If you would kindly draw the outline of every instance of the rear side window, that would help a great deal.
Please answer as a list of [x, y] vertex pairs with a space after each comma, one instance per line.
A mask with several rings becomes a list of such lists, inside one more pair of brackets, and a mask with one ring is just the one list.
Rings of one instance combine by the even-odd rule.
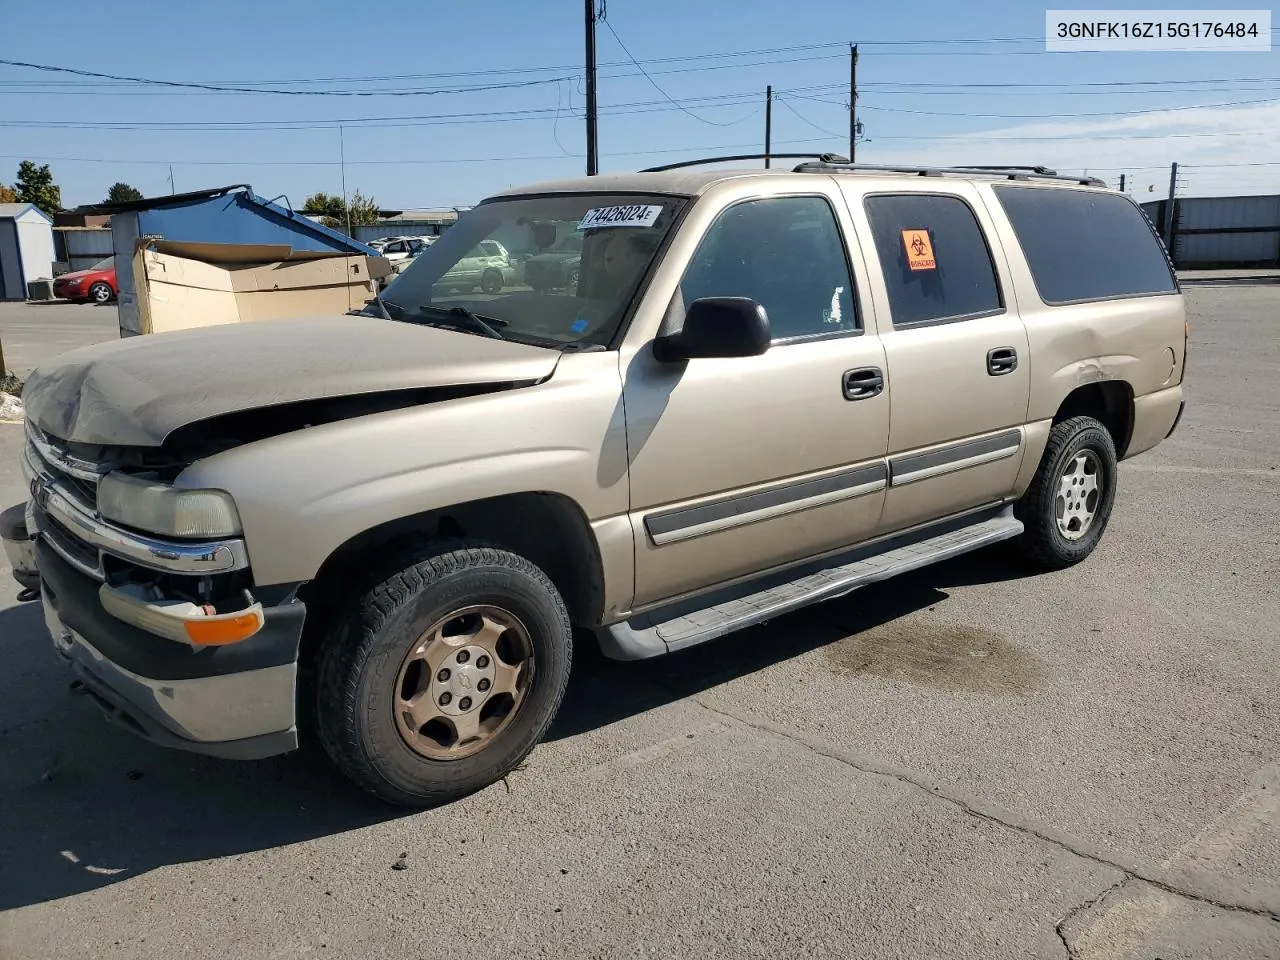
[[1022, 248], [1041, 299], [1051, 305], [1178, 292], [1176, 282], [1159, 241], [1142, 211], [1126, 197], [1083, 190], [999, 185], [993, 188]]
[[867, 197], [864, 202], [888, 293], [894, 326], [974, 318], [1001, 312], [1003, 305], [994, 267], [986, 240], [970, 206], [957, 196], [912, 194]]

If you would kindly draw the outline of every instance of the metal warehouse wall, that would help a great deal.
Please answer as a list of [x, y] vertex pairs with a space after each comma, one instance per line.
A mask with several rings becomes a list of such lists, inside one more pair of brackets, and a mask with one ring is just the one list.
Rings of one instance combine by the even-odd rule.
[[[1280, 267], [1280, 196], [1254, 196], [1198, 198], [1178, 198], [1174, 203], [1172, 238], [1165, 238], [1175, 265], [1180, 268], [1239, 267]], [[1141, 205], [1159, 231], [1163, 231], [1166, 200]]]
[[355, 239], [363, 243], [391, 236], [435, 236], [441, 234], [450, 224], [437, 221], [386, 221], [380, 224], [362, 225], [354, 226]]
[[113, 242], [111, 229], [77, 228], [60, 228], [54, 227], [54, 231], [57, 259], [67, 265], [68, 272], [83, 270], [104, 259], [113, 255]]

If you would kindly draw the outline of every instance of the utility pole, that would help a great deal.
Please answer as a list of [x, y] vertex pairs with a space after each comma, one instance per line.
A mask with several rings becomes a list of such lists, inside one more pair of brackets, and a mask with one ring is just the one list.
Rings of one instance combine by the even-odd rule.
[[849, 159], [851, 163], [855, 162], [856, 154], [857, 116], [856, 112], [857, 90], [856, 72], [858, 57], [858, 48], [856, 44], [852, 44], [850, 48], [851, 55], [850, 68], [850, 116], [849, 139]]
[[1174, 210], [1178, 164], [1174, 162], [1171, 167], [1168, 196], [1164, 213], [1163, 233], [1166, 247], [1171, 257], [1173, 252], [1173, 236]]
[[597, 17], [596, 0], [585, 0], [586, 85], [586, 102], [587, 176], [594, 176], [598, 173], [596, 44], [595, 26]]
[[169, 177], [171, 188], [171, 195], [175, 195], [175, 187], [173, 170], [172, 163], [169, 166]]
[[344, 210], [346, 218], [346, 229], [347, 235], [353, 238], [350, 209], [347, 194], [345, 179], [345, 161], [344, 128], [340, 124], [340, 160], [341, 182], [343, 196]]
[[1120, 176], [1119, 187], [1120, 192], [1125, 192], [1126, 180], [1126, 176], [1123, 172]]
[[766, 89], [765, 133], [765, 167], [769, 168], [771, 164], [770, 156], [771, 152], [771, 127], [772, 105], [772, 88], [770, 84]]

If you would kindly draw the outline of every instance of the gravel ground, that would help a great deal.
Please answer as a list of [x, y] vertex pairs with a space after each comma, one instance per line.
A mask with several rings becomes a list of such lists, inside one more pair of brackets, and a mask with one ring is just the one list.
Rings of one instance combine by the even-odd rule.
[[[1193, 341], [1185, 419], [1171, 440], [1122, 466], [1118, 506], [1104, 543], [1088, 562], [1067, 572], [1028, 578], [992, 550], [935, 567], [680, 655], [637, 665], [613, 664], [583, 652], [556, 728], [521, 771], [478, 795], [434, 812], [406, 814], [377, 806], [305, 756], [238, 764], [161, 751], [104, 725], [53, 661], [37, 607], [0, 599], [0, 904], [0, 958], [103, 957], [541, 957], [778, 957], [1121, 958], [1280, 957], [1280, 692], [1276, 619], [1280, 603], [1280, 284], [1189, 286]], [[0, 334], [17, 369], [72, 345], [114, 335], [112, 309], [0, 306]], [[0, 506], [20, 500], [19, 427], [0, 425]], [[61, 318], [36, 337], [22, 310]]]

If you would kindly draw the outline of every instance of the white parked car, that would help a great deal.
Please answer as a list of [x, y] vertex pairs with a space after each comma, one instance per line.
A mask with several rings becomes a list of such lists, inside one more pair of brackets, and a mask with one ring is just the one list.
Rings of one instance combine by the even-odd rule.
[[383, 238], [370, 242], [370, 246], [377, 250], [381, 256], [394, 263], [411, 259], [419, 254], [434, 242], [435, 237], [399, 236]]

